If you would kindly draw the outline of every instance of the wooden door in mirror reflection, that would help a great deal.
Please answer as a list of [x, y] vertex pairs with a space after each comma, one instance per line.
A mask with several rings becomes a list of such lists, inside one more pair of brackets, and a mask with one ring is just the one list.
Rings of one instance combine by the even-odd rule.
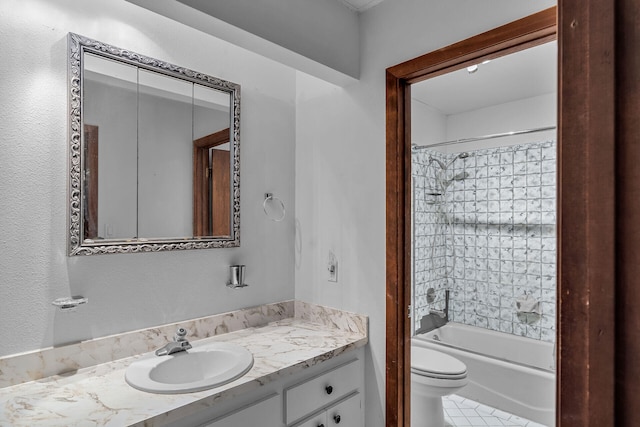
[[230, 226], [231, 199], [230, 184], [230, 151], [225, 149], [217, 149], [213, 148], [230, 142], [230, 130], [227, 128], [192, 141], [194, 153], [193, 158], [194, 165], [193, 170], [193, 229], [194, 237], [215, 236], [227, 236], [231, 235]]
[[84, 127], [84, 157], [85, 161], [84, 184], [84, 192], [85, 196], [84, 205], [84, 230], [83, 235], [84, 239], [94, 239], [98, 234], [98, 133], [98, 126], [85, 124]]

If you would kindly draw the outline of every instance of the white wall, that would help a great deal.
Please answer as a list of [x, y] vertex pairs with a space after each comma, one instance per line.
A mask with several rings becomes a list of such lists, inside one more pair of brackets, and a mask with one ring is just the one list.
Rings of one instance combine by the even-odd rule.
[[[439, 1], [409, 0], [387, 0], [361, 15], [361, 80], [342, 89], [322, 84], [307, 76], [299, 76], [296, 127], [296, 209], [301, 231], [301, 254], [296, 272], [296, 298], [363, 313], [370, 317], [370, 344], [367, 349], [366, 398], [366, 426], [371, 427], [384, 426], [385, 359], [385, 69], [398, 63], [466, 38], [553, 5], [551, 1], [528, 2], [507, 0], [475, 1], [471, 0]], [[339, 280], [337, 284], [326, 282], [327, 250], [335, 249], [339, 263]]]
[[[475, 137], [484, 135], [554, 126], [557, 120], [557, 93], [550, 93], [542, 95], [452, 115], [447, 116], [446, 123], [446, 140], [452, 140]], [[446, 152], [456, 152], [524, 143], [551, 139], [555, 140], [556, 130], [538, 133], [513, 136], [469, 143], [445, 146], [441, 149]]]
[[[293, 298], [294, 169], [295, 105], [295, 75], [294, 70], [121, 0], [5, 0], [0, 3], [0, 54], [5, 59], [0, 65], [0, 148], [0, 302], [0, 343], [0, 356], [260, 304]], [[241, 162], [241, 248], [68, 258], [66, 254], [67, 166], [67, 32], [73, 32], [241, 84], [242, 88]], [[287, 204], [288, 217], [281, 223], [270, 222], [262, 211], [263, 193], [271, 190]], [[246, 263], [248, 288], [236, 292], [225, 287], [229, 264]], [[73, 313], [56, 312], [50, 301], [67, 295], [84, 295], [90, 302]]]
[[437, 109], [415, 99], [411, 99], [411, 138], [412, 144], [419, 145], [427, 145], [441, 142], [446, 140], [447, 130], [447, 116]]

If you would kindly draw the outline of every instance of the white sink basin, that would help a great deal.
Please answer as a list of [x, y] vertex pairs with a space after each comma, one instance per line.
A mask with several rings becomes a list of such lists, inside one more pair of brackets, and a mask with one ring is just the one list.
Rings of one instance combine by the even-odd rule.
[[127, 368], [125, 375], [126, 382], [133, 387], [146, 392], [169, 394], [194, 392], [220, 386], [241, 377], [249, 371], [253, 365], [253, 355], [245, 348], [236, 344], [221, 342], [216, 342], [193, 347], [189, 350], [163, 356], [157, 356], [153, 353], [149, 356], [134, 362]]

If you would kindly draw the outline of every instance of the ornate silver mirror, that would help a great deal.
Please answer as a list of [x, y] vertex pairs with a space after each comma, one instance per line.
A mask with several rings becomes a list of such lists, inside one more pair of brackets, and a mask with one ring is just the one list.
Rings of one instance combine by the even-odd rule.
[[239, 154], [240, 90], [239, 85], [70, 33], [69, 38], [69, 202], [68, 247], [69, 255], [84, 255], [230, 247], [240, 246]]

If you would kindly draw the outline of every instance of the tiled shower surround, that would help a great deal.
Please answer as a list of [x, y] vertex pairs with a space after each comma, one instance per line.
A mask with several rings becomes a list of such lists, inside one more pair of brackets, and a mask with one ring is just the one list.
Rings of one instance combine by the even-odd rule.
[[[551, 342], [555, 341], [556, 295], [556, 143], [550, 141], [473, 151], [465, 159], [457, 158], [443, 173], [436, 161], [429, 162], [430, 156], [447, 165], [460, 153], [448, 154], [428, 150], [414, 151], [412, 169], [414, 193], [414, 256], [414, 318], [416, 330], [420, 327], [420, 319], [432, 308], [442, 309], [444, 305], [444, 289], [450, 289], [450, 320], [466, 324]], [[526, 294], [540, 301], [541, 318], [533, 324], [522, 322], [517, 315], [516, 300]], [[430, 306], [425, 295], [431, 286], [436, 289], [436, 301]]]

